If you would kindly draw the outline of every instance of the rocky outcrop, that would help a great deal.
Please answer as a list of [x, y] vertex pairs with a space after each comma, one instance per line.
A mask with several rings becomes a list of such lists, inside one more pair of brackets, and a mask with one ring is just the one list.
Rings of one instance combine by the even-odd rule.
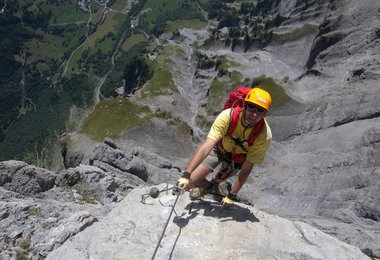
[[33, 166], [27, 165], [26, 163], [17, 161], [8, 161], [0, 163], [0, 185], [6, 189], [23, 195], [29, 195], [38, 193], [43, 192], [50, 189], [54, 186], [55, 178], [56, 178], [55, 174], [47, 170]]
[[[144, 204], [140, 202], [140, 197], [150, 191], [146, 189], [134, 189], [127, 198], [111, 211], [109, 215], [76, 236], [48, 255], [46, 259], [154, 259], [281, 259], [370, 259], [358, 249], [322, 232], [307, 224], [297, 221], [290, 221], [275, 215], [270, 215], [254, 208], [243, 204], [237, 204], [229, 210], [222, 209], [217, 202], [207, 199], [195, 202], [190, 201], [187, 194], [181, 195], [177, 201], [175, 196], [162, 192], [158, 199], [147, 198]], [[158, 190], [162, 190], [166, 187], [161, 185]], [[162, 235], [163, 234], [160, 246], [157, 246]], [[173, 207], [176, 213], [171, 215]]]
[[[151, 257], [154, 253], [159, 258], [215, 258], [226, 259], [237, 256], [258, 259], [278, 257], [321, 259], [333, 258], [338, 259], [368, 259], [359, 249], [344, 243], [304, 223], [297, 221], [290, 221], [274, 215], [270, 215], [246, 205], [238, 204], [229, 210], [221, 209], [219, 202], [207, 199], [202, 202], [191, 202], [186, 194], [181, 194], [177, 203], [168, 185], [159, 185], [160, 197], [155, 200], [149, 196], [149, 184], [157, 184], [163, 182], [174, 183], [179, 175], [179, 170], [171, 161], [138, 147], [128, 151], [119, 148], [114, 141], [109, 139], [95, 148], [90, 160], [93, 165], [83, 165], [58, 172], [52, 172], [15, 161], [0, 162], [3, 175], [16, 177], [25, 172], [28, 177], [29, 169], [33, 168], [37, 176], [54, 176], [54, 186], [46, 190], [28, 189], [33, 192], [21, 194], [25, 190], [9, 191], [0, 186], [1, 201], [0, 206], [1, 227], [0, 235], [3, 239], [0, 245], [2, 259], [10, 259], [16, 257], [57, 259], [120, 258]], [[161, 246], [154, 250], [174, 203], [176, 216], [170, 220]], [[200, 244], [208, 245], [200, 251], [187, 251], [186, 248]], [[372, 206], [369, 201], [362, 209]], [[204, 232], [211, 227], [213, 232]]]
[[181, 170], [178, 166], [176, 167], [166, 159], [140, 147], [136, 147], [132, 149], [127, 153], [120, 149], [112, 147], [105, 143], [100, 145], [95, 148], [93, 154], [89, 160], [90, 164], [102, 169], [114, 172], [115, 175], [121, 177], [126, 175], [123, 173], [127, 172], [136, 177], [129, 176], [129, 178], [154, 184], [159, 184], [157, 183], [175, 181], [176, 174], [172, 172], [177, 173]]
[[335, 44], [340, 41], [345, 37], [344, 33], [340, 32], [334, 32], [330, 33], [327, 33], [322, 35], [315, 39], [315, 41], [310, 52], [310, 55], [305, 66], [309, 69], [315, 64], [315, 61], [318, 55], [329, 47]]
[[72, 133], [65, 133], [60, 139], [61, 152], [63, 160], [64, 168], [73, 168], [81, 164], [82, 161], [90, 155], [95, 146], [99, 144], [87, 136], [79, 133], [74, 132]]
[[47, 232], [47, 236], [39, 242], [35, 249], [41, 252], [48, 252], [59, 247], [66, 241], [71, 237], [77, 234], [93, 224], [99, 220], [87, 211], [84, 211], [75, 213], [60, 223], [60, 225], [52, 229]]
[[59, 247], [69, 239], [92, 225], [107, 214], [115, 205], [126, 197], [133, 188], [165, 182], [175, 183], [180, 174], [179, 168], [165, 158], [138, 147], [128, 150], [117, 147], [114, 141], [108, 138], [104, 143], [98, 145], [89, 156], [92, 165], [86, 165], [82, 164], [74, 168], [68, 168], [57, 173], [18, 161], [10, 161], [0, 162], [0, 238], [0, 259], [12, 259], [16, 257], [33, 259], [46, 256], [48, 252]]

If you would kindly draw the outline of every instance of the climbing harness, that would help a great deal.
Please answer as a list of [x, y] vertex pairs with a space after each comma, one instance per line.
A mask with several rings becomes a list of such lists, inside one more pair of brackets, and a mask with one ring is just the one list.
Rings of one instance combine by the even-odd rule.
[[[141, 201], [144, 205], [145, 203], [145, 199], [148, 197], [157, 198], [159, 195], [159, 193], [167, 191], [172, 190], [172, 194], [176, 196], [176, 197], [174, 204], [170, 207], [172, 207], [172, 210], [171, 210], [168, 218], [165, 225], [158, 242], [152, 257], [151, 260], [155, 259], [156, 254], [161, 243], [161, 242], [166, 230], [172, 215], [175, 211], [175, 207], [179, 198], [180, 195], [184, 193], [184, 189], [183, 188], [176, 185], [168, 189], [168, 186], [164, 189], [160, 191], [158, 188], [154, 187], [151, 188], [149, 193], [141, 195]], [[161, 205], [163, 204], [160, 201]]]

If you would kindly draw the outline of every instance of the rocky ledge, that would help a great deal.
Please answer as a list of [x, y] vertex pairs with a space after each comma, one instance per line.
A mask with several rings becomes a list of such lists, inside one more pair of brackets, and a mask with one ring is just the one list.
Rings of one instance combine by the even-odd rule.
[[[48, 254], [47, 259], [195, 259], [349, 259], [356, 260], [369, 258], [358, 249], [322, 232], [307, 224], [297, 221], [290, 221], [275, 215], [267, 214], [250, 206], [238, 203], [228, 210], [221, 208], [218, 202], [207, 198], [201, 201], [190, 201], [187, 194], [179, 195], [178, 199], [169, 192], [162, 192], [158, 199], [148, 198], [141, 204], [141, 196], [150, 192], [148, 188], [136, 188], [127, 197], [104, 218], [68, 241], [64, 245]], [[158, 190], [165, 190], [166, 186], [161, 184]]]
[[[291, 221], [278, 216], [265, 213], [246, 204], [238, 203], [228, 210], [221, 209], [219, 202], [207, 198], [202, 201], [192, 202], [185, 193], [177, 197], [172, 195], [171, 191], [162, 192], [178, 179], [180, 172], [179, 168], [163, 157], [138, 147], [128, 150], [120, 148], [110, 139], [106, 139], [104, 143], [96, 146], [87, 163], [58, 172], [53, 172], [18, 161], [8, 161], [0, 162], [0, 237], [0, 259], [129, 259], [158, 257], [156, 259], [167, 259], [173, 257], [177, 259], [229, 259], [237, 257], [253, 259], [284, 258], [293, 259], [369, 259], [361, 250], [300, 221]], [[156, 200], [149, 196], [149, 188], [153, 185], [159, 185], [160, 195]], [[202, 245], [202, 250], [188, 250]]]
[[87, 228], [106, 216], [110, 211], [114, 207], [127, 196], [133, 188], [162, 183], [173, 183], [177, 180], [180, 173], [179, 168], [164, 158], [138, 147], [128, 150], [120, 148], [110, 139], [106, 139], [104, 143], [96, 146], [86, 165], [82, 164], [74, 168], [69, 168], [58, 172], [54, 172], [18, 161], [8, 161], [0, 162], [0, 259], [36, 259], [40, 257], [44, 258], [48, 252], [59, 247], [69, 239]]

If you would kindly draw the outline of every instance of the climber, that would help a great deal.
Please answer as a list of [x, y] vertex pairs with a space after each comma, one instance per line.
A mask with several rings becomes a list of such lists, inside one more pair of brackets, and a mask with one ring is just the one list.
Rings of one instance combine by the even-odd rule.
[[[254, 165], [262, 162], [269, 147], [271, 142], [272, 136], [270, 128], [264, 117], [269, 109], [271, 104], [271, 97], [268, 92], [258, 87], [249, 89], [242, 101], [242, 106], [234, 107], [223, 110], [216, 118], [205, 140], [196, 151], [179, 180], [178, 179], [177, 185], [190, 192], [190, 199], [201, 199], [206, 194], [211, 194], [220, 193], [219, 188], [219, 184], [223, 182], [228, 178], [232, 176], [237, 175], [235, 182], [224, 197], [221, 203], [223, 208], [231, 207], [237, 199], [237, 195], [249, 176]], [[210, 182], [206, 178], [209, 173], [213, 172], [219, 164], [219, 170]]]

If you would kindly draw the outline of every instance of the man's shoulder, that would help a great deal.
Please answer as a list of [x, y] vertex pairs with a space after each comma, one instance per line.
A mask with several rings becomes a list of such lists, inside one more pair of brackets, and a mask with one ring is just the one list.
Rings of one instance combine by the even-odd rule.
[[231, 108], [227, 108], [229, 109], [226, 109], [220, 112], [216, 119], [215, 118], [215, 122], [217, 120], [224, 120], [224, 122], [227, 118], [229, 120], [232, 110], [231, 112]]
[[224, 109], [224, 110], [219, 113], [225, 115], [230, 115], [231, 111], [232, 113], [233, 108], [226, 108], [228, 109]]
[[266, 139], [265, 137], [266, 140], [271, 140], [272, 138], [272, 134], [270, 126], [267, 120], [266, 119], [265, 117], [264, 120], [264, 124], [262, 129], [261, 134], [263, 134], [263, 138], [265, 135]]

